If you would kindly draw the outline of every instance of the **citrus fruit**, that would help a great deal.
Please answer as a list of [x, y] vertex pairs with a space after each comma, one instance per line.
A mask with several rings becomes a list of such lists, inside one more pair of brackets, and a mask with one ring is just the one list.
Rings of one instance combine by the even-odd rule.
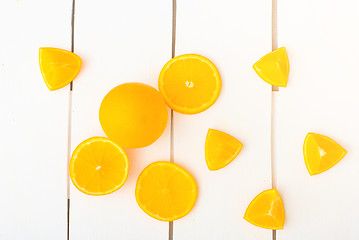
[[80, 70], [82, 62], [81, 58], [72, 52], [66, 50], [48, 47], [44, 47], [39, 49], [39, 59], [40, 69], [44, 80], [47, 86], [51, 91], [59, 89], [65, 86], [75, 79]]
[[346, 155], [347, 151], [332, 139], [326, 136], [320, 134], [314, 133], [308, 133], [305, 139], [303, 149], [305, 163], [308, 171], [311, 175], [315, 175], [323, 172], [329, 169], [339, 162], [342, 158]]
[[259, 194], [252, 200], [247, 209], [244, 216], [245, 220], [254, 225], [260, 227], [274, 230], [283, 229], [285, 217], [284, 208], [282, 200], [277, 190], [278, 189], [271, 189], [264, 191]]
[[243, 144], [238, 140], [232, 136], [219, 130], [209, 129], [207, 135], [205, 145], [205, 156], [207, 165], [210, 170], [218, 170], [226, 166], [234, 160], [242, 149]]
[[139, 148], [148, 146], [157, 140], [165, 130], [167, 123], [168, 115], [167, 108], [162, 96], [157, 90], [150, 86], [142, 83], [125, 83], [114, 88], [105, 96], [101, 104], [99, 112], [99, 119], [103, 130], [108, 137], [122, 147], [129, 148]]
[[286, 50], [284, 47], [275, 50], [269, 53], [256, 62], [253, 67], [257, 74], [265, 81], [270, 84], [274, 86], [283, 87], [287, 86], [289, 71], [289, 62]]
[[73, 183], [77, 189], [86, 194], [93, 195], [103, 195], [111, 193], [122, 187], [126, 181], [128, 174], [129, 165], [127, 156], [123, 149], [107, 138], [101, 137], [92, 137], [80, 143], [74, 151], [70, 160], [69, 169], [70, 176]]
[[193, 177], [183, 168], [173, 163], [160, 161], [149, 165], [143, 170], [138, 178], [135, 191], [136, 200], [140, 208], [148, 215], [158, 220], [165, 221], [173, 221], [182, 218], [190, 212], [196, 202], [197, 194], [197, 186]]
[[173, 58], [165, 64], [161, 71], [158, 82], [160, 92], [162, 93], [168, 106], [175, 111], [186, 114], [194, 114], [202, 112], [212, 106], [217, 99], [219, 95], [221, 87], [221, 79], [218, 71], [215, 65], [208, 59], [202, 56], [194, 54], [185, 54]]

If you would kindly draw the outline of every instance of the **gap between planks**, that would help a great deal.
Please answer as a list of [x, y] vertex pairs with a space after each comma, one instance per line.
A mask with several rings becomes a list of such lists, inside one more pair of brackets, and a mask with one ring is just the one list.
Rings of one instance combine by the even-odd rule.
[[[276, 188], [276, 173], [275, 169], [276, 167], [275, 163], [274, 140], [274, 134], [275, 130], [274, 126], [275, 104], [275, 98], [280, 88], [276, 86], [272, 86], [271, 105], [271, 172], [272, 188]], [[277, 15], [278, 13], [277, 8], [278, 4], [277, 0], [272, 0], [272, 33], [271, 31], [272, 37], [272, 51], [276, 50], [278, 47], [278, 34]], [[276, 240], [276, 230], [272, 230], [272, 240]]]
[[[174, 58], [175, 56], [176, 35], [176, 18], [177, 4], [176, 0], [172, 0], [172, 46], [171, 57]], [[171, 108], [170, 119], [171, 122], [170, 127], [170, 162], [174, 163], [174, 113], [172, 109]], [[173, 240], [173, 229], [174, 225], [173, 221], [171, 222], [169, 222], [169, 240]]]
[[[277, 18], [277, 0], [272, 0], [272, 51], [276, 50], [278, 47], [278, 35]], [[279, 87], [275, 86], [272, 86], [272, 91], [279, 91]]]
[[[68, 168], [71, 155], [71, 148], [72, 128], [72, 98], [73, 82], [71, 82], [70, 85], [69, 95], [68, 114], [68, 134], [67, 165], [67, 175], [66, 179], [67, 187], [67, 240], [71, 239], [70, 238], [70, 185], [69, 166]], [[75, 6], [75, 0], [72, 1], [71, 23], [71, 52], [74, 52], [74, 34]]]

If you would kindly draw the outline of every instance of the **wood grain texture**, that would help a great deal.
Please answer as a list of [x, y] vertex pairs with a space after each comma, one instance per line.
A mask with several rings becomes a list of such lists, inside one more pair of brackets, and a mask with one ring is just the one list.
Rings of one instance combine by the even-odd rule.
[[[111, 0], [101, 1], [76, 0], [75, 36], [75, 51], [83, 58], [83, 70], [74, 83], [73, 94], [73, 119], [72, 150], [82, 141], [93, 136], [105, 136], [99, 122], [99, 107], [104, 96], [115, 86], [128, 82], [143, 82], [157, 88], [157, 81], [159, 73], [162, 67], [171, 56], [171, 2], [163, 0], [152, 2], [142, 0], [122, 2]], [[135, 186], [138, 175], [149, 163], [162, 160], [169, 161], [170, 151], [169, 121], [166, 131], [157, 142], [148, 147], [135, 150], [126, 150], [129, 156], [130, 164], [129, 176], [124, 186], [115, 193], [101, 197], [88, 196], [80, 192], [71, 184], [71, 207], [70, 236], [71, 240], [90, 239], [127, 239], [131, 240], [144, 239], [164, 240], [168, 238], [168, 223], [155, 220], [146, 215], [138, 206], [135, 199]]]
[[0, 176], [0, 187], [3, 194], [0, 201], [0, 239], [66, 239], [67, 211], [67, 179], [66, 174], [67, 158], [68, 100], [69, 86], [51, 93], [48, 89], [42, 78], [39, 66], [39, 47], [56, 47], [69, 50], [71, 46], [71, 1], [67, 0], [48, 1], [44, 0], [32, 1], [0, 1], [1, 36], [0, 41], [0, 81], [1, 85], [0, 104], [0, 130], [1, 134], [0, 145], [2, 169]]
[[[182, 219], [174, 222], [174, 240], [196, 239], [200, 240], [209, 239], [271, 239], [272, 234], [270, 230], [261, 229], [250, 224], [243, 219], [244, 213], [249, 203], [258, 193], [271, 187], [270, 129], [271, 117], [271, 86], [260, 79], [252, 69], [252, 65], [263, 55], [271, 50], [271, 7], [270, 2], [261, 0], [240, 2], [236, 1], [200, 1], [180, 0], [177, 4], [177, 22], [176, 55], [187, 53], [193, 53], [200, 54], [212, 60], [218, 68], [222, 78], [222, 90], [217, 102], [205, 112], [195, 115], [186, 115], [175, 113], [174, 124], [174, 161], [185, 168], [193, 175], [197, 182], [199, 190], [198, 200], [192, 212]], [[206, 165], [204, 155], [204, 145], [207, 132], [209, 128], [217, 129], [228, 133], [239, 139], [244, 145], [239, 155], [230, 165], [218, 171], [210, 172]]]
[[[355, 240], [359, 238], [357, 228], [359, 209], [356, 204], [359, 194], [356, 184], [359, 178], [357, 172], [359, 165], [359, 112], [358, 108], [359, 96], [357, 92], [359, 85], [357, 77], [359, 29], [359, 17], [358, 13], [359, 5], [358, 1], [306, 1], [278, 1], [278, 47], [285, 46], [287, 49], [291, 67], [287, 89], [281, 88], [275, 96], [275, 134], [274, 138], [277, 185], [284, 201], [286, 212], [286, 221], [284, 230], [277, 232], [277, 240], [298, 239], [326, 239], [330, 240], [341, 239]], [[303, 157], [303, 143], [307, 132], [314, 132], [323, 134], [332, 138], [345, 148], [348, 152], [342, 161], [324, 173], [314, 176], [310, 176], [306, 169]]]

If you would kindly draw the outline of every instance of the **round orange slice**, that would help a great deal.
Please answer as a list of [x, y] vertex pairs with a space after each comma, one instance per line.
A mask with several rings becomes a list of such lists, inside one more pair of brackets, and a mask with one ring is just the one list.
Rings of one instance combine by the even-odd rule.
[[67, 85], [75, 79], [80, 70], [82, 62], [81, 58], [72, 52], [66, 50], [55, 48], [45, 47], [39, 49], [39, 59], [40, 69], [44, 80], [47, 86], [51, 91], [59, 89]]
[[124, 150], [113, 142], [107, 138], [101, 137], [94, 137], [86, 140], [77, 146], [72, 155], [69, 166], [69, 171], [71, 179], [76, 188], [82, 192], [89, 195], [105, 195], [114, 192], [123, 186], [128, 176], [129, 164], [127, 156]]
[[161, 221], [173, 221], [181, 218], [187, 215], [191, 210], [196, 202], [197, 194], [197, 186], [193, 177], [183, 168], [173, 163], [162, 161], [149, 164], [142, 172], [138, 178], [135, 192], [136, 200], [139, 206], [145, 213], [154, 218]]
[[160, 92], [161, 92], [168, 106], [175, 111], [185, 114], [195, 114], [204, 111], [214, 104], [218, 97], [221, 89], [221, 80], [220, 75], [215, 65], [208, 59], [202, 56], [194, 54], [184, 54], [176, 57], [167, 62], [161, 71], [158, 82]]
[[281, 198], [276, 188], [264, 191], [259, 194], [252, 200], [247, 209], [243, 218], [250, 223], [256, 226], [264, 228], [276, 230], [283, 229], [285, 219], [284, 206]]

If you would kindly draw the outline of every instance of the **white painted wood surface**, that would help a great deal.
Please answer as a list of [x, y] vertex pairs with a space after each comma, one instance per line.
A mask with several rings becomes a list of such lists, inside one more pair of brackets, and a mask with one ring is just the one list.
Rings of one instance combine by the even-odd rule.
[[[299, 1], [278, 1], [278, 45], [287, 47], [291, 68], [288, 86], [273, 94], [274, 180], [285, 204], [286, 218], [284, 230], [277, 231], [277, 240], [328, 239], [357, 240], [359, 235], [356, 230], [359, 194], [354, 184], [358, 181], [359, 155], [359, 126], [357, 64], [359, 33], [359, 2], [350, 0], [339, 1]], [[174, 161], [185, 168], [196, 178], [199, 188], [199, 197], [193, 211], [183, 219], [174, 222], [174, 240], [245, 239], [272, 240], [272, 231], [255, 227], [243, 220], [244, 211], [251, 200], [260, 192], [271, 187], [271, 88], [256, 75], [251, 65], [271, 49], [271, 2], [263, 0], [245, 1], [177, 0], [177, 20], [176, 55], [187, 53], [203, 54], [217, 65], [223, 80], [222, 93], [213, 107], [201, 114], [191, 116], [174, 113]], [[67, 211], [66, 173], [67, 167], [69, 87], [53, 92], [48, 90], [42, 79], [38, 64], [38, 49], [44, 45], [71, 50], [71, 0], [7, 0], [0, 2], [1, 37], [0, 42], [0, 80], [2, 93], [0, 97], [0, 130], [2, 134], [0, 141], [3, 169], [0, 175], [0, 186], [4, 195], [0, 201], [0, 239], [66, 239]], [[81, 141], [93, 136], [104, 136], [98, 120], [98, 110], [102, 99], [109, 90], [122, 83], [137, 81], [157, 87], [157, 78], [162, 66], [171, 58], [172, 4], [169, 0], [119, 2], [114, 0], [76, 0], [75, 37], [75, 51], [83, 60], [82, 70], [75, 81], [72, 96], [72, 151]], [[153, 145], [144, 149], [128, 151], [131, 165], [130, 175], [124, 187], [115, 193], [102, 197], [88, 196], [79, 192], [71, 183], [70, 240], [92, 239], [168, 240], [168, 224], [152, 219], [142, 212], [135, 201], [134, 188], [138, 174], [150, 163], [159, 160], [170, 160], [170, 137], [169, 125], [163, 136]], [[344, 159], [325, 173], [311, 177], [306, 170], [302, 153], [304, 137], [309, 130], [330, 136], [349, 151]], [[204, 142], [208, 128], [215, 128], [233, 135], [245, 144], [236, 160], [224, 169], [214, 172], [208, 171], [204, 157]]]
[[42, 78], [39, 67], [39, 48], [45, 46], [62, 48], [70, 50], [71, 44], [71, 1], [67, 0], [49, 1], [43, 0], [23, 1], [0, 1], [0, 23], [1, 27], [0, 50], [0, 82], [1, 86], [0, 103], [0, 128], [1, 136], [0, 140], [1, 162], [0, 187], [2, 194], [0, 202], [0, 239], [66, 239], [67, 214], [67, 178], [66, 174], [67, 162], [68, 96], [69, 91], [68, 87], [52, 92], [48, 90]]
[[[76, 0], [75, 35], [75, 51], [83, 60], [83, 70], [74, 82], [73, 93], [73, 99], [72, 150], [82, 141], [93, 136], [105, 136], [101, 128], [98, 115], [101, 102], [104, 96], [115, 86], [128, 82], [141, 82], [149, 84], [157, 88], [157, 78], [162, 67], [171, 57], [171, 42], [172, 10], [171, 2], [166, 0], [150, 1], [143, 0], [122, 2], [113, 0], [100, 1]], [[155, 220], [146, 215], [138, 206], [135, 199], [135, 186], [138, 175], [151, 162], [162, 160], [169, 160], [170, 155], [169, 120], [167, 129], [157, 142], [146, 148], [134, 150], [127, 150], [130, 162], [130, 170], [128, 179], [124, 186], [113, 194], [101, 197], [88, 196], [80, 192], [71, 184], [70, 240], [90, 239], [134, 239], [163, 240], [168, 239], [168, 223]]]
[[[192, 212], [184, 218], [174, 222], [174, 240], [196, 239], [200, 240], [215, 239], [259, 239], [268, 240], [272, 238], [272, 231], [261, 229], [250, 224], [243, 219], [244, 213], [249, 203], [258, 193], [271, 187], [270, 131], [271, 117], [271, 86], [262, 81], [252, 69], [252, 65], [264, 54], [271, 51], [271, 2], [262, 0], [246, 1], [182, 0], [177, 2], [177, 21], [176, 54], [193, 53], [200, 54], [212, 60], [217, 67], [222, 77], [222, 90], [216, 103], [205, 112], [193, 116], [174, 113], [174, 161], [188, 170], [196, 179], [199, 189], [198, 200]], [[229, 165], [223, 169], [213, 172], [209, 171], [205, 162], [204, 151], [204, 144], [208, 128], [217, 129], [228, 133], [239, 139], [244, 145], [238, 157]]]
[[[291, 67], [287, 89], [280, 89], [279, 94], [274, 95], [275, 141], [275, 162], [277, 179], [276, 183], [284, 201], [286, 212], [286, 221], [284, 230], [277, 232], [277, 240], [325, 239], [330, 240], [343, 239], [350, 240], [359, 239], [357, 228], [359, 211], [358, 204], [359, 193], [357, 188], [359, 163], [359, 113], [358, 106], [359, 98], [358, 91], [359, 85], [357, 76], [359, 48], [359, 2], [347, 0], [343, 1], [312, 1], [308, 0], [300, 1], [278, 1], [278, 44], [287, 48]], [[317, 132], [331, 137], [344, 147], [348, 152], [344, 159], [328, 171], [316, 176], [310, 176], [306, 169], [303, 158], [302, 148], [305, 136], [310, 131]]]

